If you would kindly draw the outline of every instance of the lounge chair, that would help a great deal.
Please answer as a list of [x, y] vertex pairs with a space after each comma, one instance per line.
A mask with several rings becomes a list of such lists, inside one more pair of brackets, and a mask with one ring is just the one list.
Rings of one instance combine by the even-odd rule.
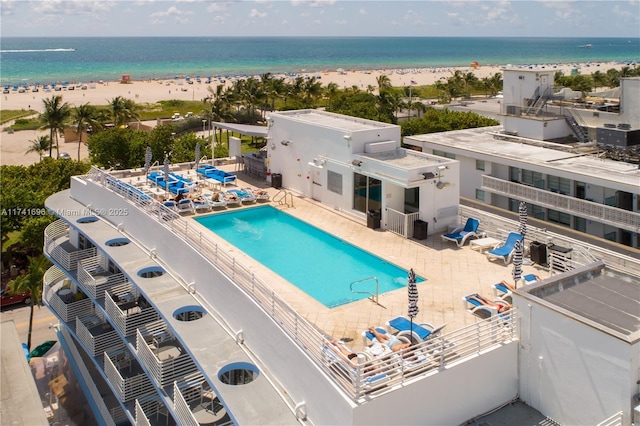
[[176, 210], [180, 213], [195, 213], [196, 211], [195, 207], [193, 203], [190, 199], [182, 199], [176, 203]]
[[233, 194], [226, 194], [225, 192], [221, 191], [220, 190], [219, 195], [220, 199], [225, 201], [226, 205], [229, 206], [239, 206], [242, 202], [240, 198]]
[[[368, 330], [364, 330], [361, 334], [363, 340], [363, 344], [366, 348], [367, 347], [371, 346], [372, 344], [379, 343], [375, 336]], [[387, 330], [386, 330], [382, 327], [376, 327], [376, 329], [379, 333], [384, 334], [388, 334]]]
[[218, 193], [214, 193], [216, 194], [205, 194], [205, 197], [208, 201], [211, 208], [225, 208], [227, 204], [227, 201]]
[[[351, 363], [339, 354], [333, 349], [328, 346], [332, 343], [327, 343], [323, 346], [322, 353], [323, 359], [329, 368], [344, 378], [354, 383], [358, 380], [358, 368]], [[369, 373], [365, 372], [362, 385], [369, 391], [385, 385], [389, 380], [389, 376], [383, 372]], [[365, 362], [371, 361], [367, 353], [358, 353], [367, 360]], [[342, 342], [337, 342], [351, 352], [353, 352]]]
[[411, 335], [411, 339], [415, 344], [437, 335], [446, 327], [446, 323], [438, 327], [435, 327], [428, 323], [421, 323], [419, 324], [414, 322], [412, 326], [410, 319], [402, 316], [399, 316], [390, 320], [386, 324], [387, 330], [394, 329], [398, 331], [398, 336], [407, 336]]
[[248, 187], [243, 190], [254, 196], [257, 201], [268, 201], [270, 197], [270, 194], [264, 190], [256, 191], [251, 188]]
[[522, 244], [523, 240], [523, 236], [520, 234], [515, 232], [511, 232], [504, 243], [489, 251], [486, 254], [489, 260], [502, 259], [506, 265], [511, 262], [515, 249], [515, 243], [519, 240]]
[[[498, 308], [499, 307], [483, 303], [477, 299], [480, 296], [476, 293], [470, 293], [472, 294], [465, 295], [462, 299], [465, 305], [465, 309], [469, 312], [483, 319], [491, 317], [495, 315], [501, 315], [506, 311], [499, 312]], [[502, 299], [497, 299], [490, 301], [497, 304], [505, 305], [508, 303]]]
[[208, 198], [207, 198], [203, 196], [199, 196], [191, 200], [193, 203], [196, 212], [209, 211], [213, 208], [212, 207], [211, 203]]
[[466, 223], [464, 227], [456, 228], [450, 233], [442, 235], [441, 238], [446, 241], [451, 241], [456, 243], [458, 247], [462, 247], [468, 239], [473, 238], [479, 238], [477, 233], [479, 225], [479, 220], [472, 218], [468, 218]]
[[256, 199], [254, 195], [250, 192], [238, 189], [231, 189], [226, 191], [228, 195], [229, 194], [230, 194], [234, 195], [240, 199], [242, 203], [248, 204], [256, 202]]

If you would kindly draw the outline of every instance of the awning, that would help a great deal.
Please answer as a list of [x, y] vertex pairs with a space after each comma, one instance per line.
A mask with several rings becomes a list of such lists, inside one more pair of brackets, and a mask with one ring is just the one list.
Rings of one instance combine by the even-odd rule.
[[249, 136], [266, 137], [268, 133], [268, 127], [264, 126], [252, 125], [230, 123], [216, 122], [212, 122], [212, 126], [239, 133], [245, 135]]

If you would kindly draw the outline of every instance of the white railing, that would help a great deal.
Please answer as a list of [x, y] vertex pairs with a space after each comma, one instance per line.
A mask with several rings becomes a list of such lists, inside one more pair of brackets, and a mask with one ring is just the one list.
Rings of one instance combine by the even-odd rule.
[[102, 296], [104, 291], [114, 286], [128, 282], [127, 278], [121, 273], [114, 274], [110, 273], [105, 270], [106, 257], [99, 253], [97, 256], [83, 259], [78, 262], [78, 269], [77, 274], [78, 280], [92, 297], [96, 299]]
[[68, 238], [69, 232], [69, 226], [62, 220], [58, 220], [49, 225], [45, 229], [45, 251], [67, 271], [72, 271], [76, 269], [78, 261], [96, 255], [96, 247], [83, 250], [78, 250], [71, 245]]
[[419, 212], [405, 214], [405, 213], [390, 208], [386, 208], [386, 219], [385, 224], [386, 230], [406, 238], [413, 236], [414, 226], [414, 222], [419, 219]]
[[[525, 238], [525, 242], [537, 241], [546, 244], [550, 243], [573, 248], [571, 261], [574, 267], [587, 265], [597, 260], [603, 260], [607, 266], [627, 273], [636, 275], [640, 274], [640, 260], [623, 254], [565, 236], [532, 226], [528, 223]], [[495, 238], [502, 239], [505, 230], [517, 231], [519, 225], [518, 221], [513, 220], [481, 210], [476, 209], [460, 204], [459, 210], [460, 223], [465, 223], [468, 218], [477, 218], [480, 222], [480, 230]]]
[[[188, 242], [197, 252], [229, 278], [233, 282], [249, 294], [299, 346], [309, 354], [315, 362], [329, 370], [323, 358], [322, 348], [327, 342], [323, 334], [312, 324], [289, 305], [261, 279], [252, 271], [212, 240], [195, 225], [166, 208], [159, 203], [146, 197], [142, 197], [122, 185], [116, 178], [94, 167], [89, 175], [77, 177], [98, 183], [118, 193], [154, 218], [158, 218], [160, 223], [168, 229]], [[141, 332], [137, 330], [137, 350], [139, 357], [147, 366], [156, 381], [163, 386], [171, 379], [171, 375], [163, 375], [161, 365], [147, 344]], [[360, 370], [355, 381], [336, 379], [345, 392], [357, 400], [368, 392], [364, 370]], [[392, 383], [399, 383], [415, 375], [415, 370], [405, 377], [401, 366], [389, 370], [394, 379]], [[495, 333], [496, 341], [491, 340], [492, 345], [514, 338], [515, 324], [511, 328], [511, 332], [507, 335]], [[480, 332], [476, 332], [471, 346], [475, 349], [475, 354], [487, 348], [486, 342], [475, 337]], [[482, 328], [482, 322], [470, 327], [475, 328]], [[414, 221], [407, 219], [412, 227]]]
[[524, 201], [540, 206], [593, 220], [633, 232], [640, 232], [640, 214], [635, 212], [552, 192], [534, 187], [489, 176], [483, 174], [481, 189], [497, 194]]
[[613, 415], [608, 418], [597, 424], [597, 426], [621, 426], [624, 424], [623, 421], [623, 413], [624, 412], [620, 411]]
[[[124, 345], [122, 340], [110, 323], [104, 322], [96, 325], [92, 325], [91, 329], [87, 328], [80, 318], [76, 317], [75, 333], [77, 337], [83, 344], [89, 354], [95, 357], [109, 348], [114, 348], [123, 347]], [[99, 333], [94, 335], [91, 330]]]
[[[175, 338], [170, 337], [173, 346], [180, 351], [179, 355], [160, 360], [139, 329], [136, 331], [136, 349], [140, 360], [144, 363], [152, 378], [158, 387], [163, 388], [170, 385], [177, 380], [182, 380], [186, 377], [195, 374], [199, 374], [199, 371], [192, 359], [179, 345]], [[156, 350], [162, 347], [160, 345]]]
[[136, 400], [135, 403], [135, 425], [138, 426], [151, 426], [151, 424], [138, 400]]
[[158, 321], [160, 317], [156, 310], [151, 306], [139, 306], [139, 309], [132, 313], [124, 313], [112, 298], [106, 290], [104, 293], [104, 308], [112, 323], [121, 333], [128, 337], [135, 335], [136, 330], [145, 326], [146, 324]]
[[[105, 375], [116, 391], [117, 395], [121, 401], [126, 402], [155, 391], [153, 385], [149, 379], [143, 372], [131, 377], [123, 377], [120, 372], [121, 370], [114, 362], [113, 356], [109, 356], [105, 351], [104, 356], [104, 367]], [[132, 359], [128, 359], [128, 362], [132, 362]]]
[[[199, 426], [199, 422], [195, 418], [190, 407], [190, 401], [186, 399], [183, 394], [184, 386], [182, 389], [179, 385], [178, 382], [174, 382], [173, 400], [174, 408], [175, 413], [177, 422], [182, 425], [189, 426]], [[200, 387], [199, 392], [201, 393], [202, 386], [201, 385], [202, 381], [200, 381]]]
[[52, 266], [45, 274], [43, 281], [43, 298], [47, 303], [51, 309], [53, 309], [64, 322], [68, 322], [72, 321], [77, 317], [82, 317], [90, 315], [95, 311], [91, 299], [87, 298], [67, 303], [61, 299], [57, 292], [59, 290], [58, 281], [60, 280], [59, 273], [65, 274], [58, 267]]

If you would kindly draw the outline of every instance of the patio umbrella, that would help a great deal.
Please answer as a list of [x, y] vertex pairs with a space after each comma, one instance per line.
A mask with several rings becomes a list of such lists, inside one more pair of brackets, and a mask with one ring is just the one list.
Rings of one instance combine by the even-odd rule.
[[527, 229], [527, 208], [526, 204], [523, 200], [519, 205], [519, 233], [524, 237], [526, 233]]
[[163, 167], [164, 176], [165, 186], [166, 191], [168, 191], [169, 176], [169, 171], [170, 161], [168, 156], [166, 156], [164, 160]]
[[150, 146], [147, 146], [145, 153], [145, 161], [144, 165], [145, 175], [149, 174], [148, 173], [148, 171], [151, 165], [152, 157], [152, 151]]
[[512, 273], [514, 281], [514, 286], [517, 287], [517, 282], [521, 279], [522, 275], [523, 253], [521, 240], [517, 240], [514, 246], [513, 269]]
[[408, 315], [410, 319], [410, 332], [412, 336], [413, 318], [418, 314], [419, 310], [417, 305], [418, 301], [418, 292], [416, 282], [416, 277], [413, 269], [410, 269], [407, 280], [408, 282]]
[[199, 141], [196, 145], [195, 150], [195, 167], [197, 170], [200, 159], [200, 153], [201, 147]]

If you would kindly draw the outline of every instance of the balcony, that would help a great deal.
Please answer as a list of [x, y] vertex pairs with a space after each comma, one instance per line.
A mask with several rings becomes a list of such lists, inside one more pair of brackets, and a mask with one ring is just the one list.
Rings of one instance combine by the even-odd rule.
[[111, 292], [104, 291], [104, 308], [111, 321], [118, 330], [127, 337], [135, 335], [137, 329], [143, 327], [147, 324], [158, 321], [160, 317], [153, 307], [141, 296], [137, 292], [131, 284], [127, 283], [112, 287]]
[[82, 317], [94, 314], [94, 306], [92, 301], [88, 298], [79, 290], [71, 288], [71, 281], [67, 279], [65, 273], [56, 266], [52, 266], [45, 274], [43, 280], [43, 297], [46, 302], [63, 321], [68, 323], [75, 320], [76, 317]]
[[155, 394], [155, 390], [152, 383], [146, 375], [131, 353], [124, 349], [104, 353], [104, 370], [107, 378], [119, 399], [123, 402], [128, 402], [145, 395]]
[[483, 174], [481, 189], [496, 194], [512, 198], [580, 217], [609, 225], [632, 232], [640, 232], [640, 214], [634, 212], [589, 201], [540, 189], [515, 182], [508, 181]]
[[127, 282], [127, 278], [121, 273], [113, 273], [108, 270], [107, 264], [108, 260], [105, 256], [98, 254], [97, 256], [89, 257], [78, 261], [77, 272], [78, 280], [87, 291], [92, 298], [97, 299], [103, 296], [104, 292], [114, 286]]
[[92, 317], [96, 320], [91, 320], [76, 318], [76, 335], [91, 356], [97, 356], [109, 348], [119, 348], [124, 347], [124, 343], [116, 331], [109, 322], [99, 321], [98, 317]]
[[57, 220], [45, 228], [45, 239], [44, 244], [45, 252], [62, 267], [68, 271], [73, 271], [77, 269], [78, 265], [78, 261], [90, 257], [96, 256], [96, 248], [92, 247], [84, 250], [80, 250], [73, 246], [69, 240], [69, 226], [62, 220]]
[[158, 387], [165, 388], [170, 385], [175, 381], [182, 381], [186, 377], [199, 371], [190, 356], [183, 349], [173, 335], [167, 330], [163, 328], [163, 324], [160, 320], [159, 322], [148, 326], [146, 330], [137, 329], [136, 334], [136, 346], [139, 359], [143, 362], [152, 379], [154, 380]]

